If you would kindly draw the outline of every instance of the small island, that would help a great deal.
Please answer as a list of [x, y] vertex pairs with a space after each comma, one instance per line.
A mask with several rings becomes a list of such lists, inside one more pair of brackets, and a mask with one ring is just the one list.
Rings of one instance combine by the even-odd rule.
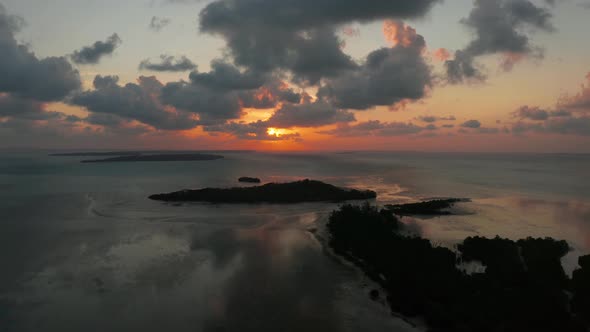
[[[334, 253], [359, 267], [386, 292], [383, 299], [395, 314], [425, 322], [432, 331], [587, 331], [590, 326], [590, 256], [579, 257], [580, 268], [574, 271], [572, 279], [566, 275], [561, 264], [561, 258], [569, 252], [570, 248], [567, 242], [546, 238], [542, 239], [528, 238], [515, 241], [498, 237], [491, 239], [479, 237], [468, 237], [453, 250], [433, 245], [430, 241], [419, 236], [408, 236], [404, 231], [405, 225], [388, 209], [380, 209], [367, 204], [363, 206], [345, 205], [331, 213], [327, 227], [329, 237], [328, 244]], [[460, 268], [462, 263], [477, 262], [485, 267], [483, 271], [468, 273]], [[379, 289], [372, 289], [368, 295], [375, 300], [381, 300]]]
[[336, 186], [318, 181], [310, 180], [304, 180], [288, 183], [271, 183], [260, 186], [228, 188], [208, 188], [193, 190], [184, 190], [170, 193], [158, 194], [148, 197], [153, 200], [172, 202], [186, 202], [190, 201], [197, 202], [226, 203], [291, 203], [314, 202], [340, 202], [350, 200], [358, 200], [373, 199], [377, 197], [376, 192], [368, 190], [360, 190], [336, 187]]
[[261, 180], [259, 178], [251, 177], [241, 177], [237, 180], [240, 182], [245, 183], [261, 183]]
[[219, 155], [205, 154], [164, 154], [144, 155], [140, 154], [138, 155], [125, 155], [121, 156], [102, 159], [82, 160], [81, 163], [101, 163], [124, 162], [159, 162], [182, 161], [204, 161], [215, 160], [225, 158]]
[[447, 210], [451, 208], [457, 203], [462, 202], [469, 202], [469, 199], [461, 198], [449, 198], [447, 199], [439, 199], [421, 202], [404, 204], [386, 205], [385, 207], [391, 211], [396, 215], [401, 216], [426, 215], [430, 216], [437, 215], [449, 215], [453, 212]]
[[139, 151], [109, 151], [107, 152], [77, 152], [59, 153], [55, 153], [49, 154], [49, 156], [58, 157], [99, 157], [120, 156], [124, 156], [139, 155], [143, 153]]

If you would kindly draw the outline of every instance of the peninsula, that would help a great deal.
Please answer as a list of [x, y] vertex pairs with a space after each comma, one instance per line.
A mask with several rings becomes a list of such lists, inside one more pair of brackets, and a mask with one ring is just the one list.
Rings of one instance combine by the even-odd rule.
[[[571, 280], [562, 269], [561, 260], [570, 250], [568, 243], [550, 238], [527, 238], [516, 241], [497, 237], [490, 239], [479, 237], [469, 237], [457, 245], [456, 251], [433, 245], [430, 241], [419, 236], [406, 236], [404, 231], [405, 225], [389, 209], [380, 209], [367, 204], [363, 206], [345, 205], [331, 214], [327, 227], [329, 234], [329, 245], [335, 254], [355, 264], [380, 286], [386, 295], [382, 297], [378, 289], [370, 290], [369, 296], [376, 300], [383, 299], [390, 307], [392, 312], [400, 314], [409, 319], [415, 318], [425, 322], [432, 331], [587, 331], [590, 326], [590, 256], [584, 256], [579, 259], [580, 268], [575, 271]], [[475, 262], [484, 266], [483, 271], [468, 273], [460, 268], [461, 264]]]

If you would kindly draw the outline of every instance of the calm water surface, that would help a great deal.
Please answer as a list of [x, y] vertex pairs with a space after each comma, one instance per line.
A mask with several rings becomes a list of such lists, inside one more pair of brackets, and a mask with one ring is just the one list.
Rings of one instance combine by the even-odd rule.
[[516, 239], [525, 236], [551, 236], [568, 240], [574, 251], [563, 260], [567, 271], [574, 269], [577, 256], [590, 252], [590, 155], [496, 155], [474, 154], [377, 153], [268, 154], [256, 153], [225, 153], [225, 160], [199, 162], [82, 164], [74, 157], [49, 157], [44, 153], [22, 153], [0, 153], [0, 258], [3, 263], [0, 275], [0, 331], [360, 331], [413, 331], [411, 326], [390, 316], [386, 307], [367, 298], [371, 283], [355, 270], [330, 257], [310, 230], [318, 229], [337, 204], [259, 205], [166, 204], [147, 200], [148, 194], [208, 186], [235, 186], [239, 176], [258, 176], [265, 182], [312, 178], [340, 185], [377, 190], [379, 204], [437, 197], [469, 197], [474, 201], [457, 206], [462, 215], [406, 221], [418, 223], [424, 235], [441, 245], [450, 247], [468, 235], [502, 236]]

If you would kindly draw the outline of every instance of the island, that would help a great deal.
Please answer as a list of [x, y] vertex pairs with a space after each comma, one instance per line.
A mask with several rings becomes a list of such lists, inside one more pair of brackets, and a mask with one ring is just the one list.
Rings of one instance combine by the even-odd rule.
[[182, 161], [202, 161], [217, 160], [225, 157], [219, 155], [205, 154], [164, 154], [144, 155], [138, 154], [140, 155], [125, 155], [121, 156], [102, 159], [82, 160], [81, 163], [100, 163], [123, 162], [159, 162]]
[[261, 183], [261, 180], [259, 178], [249, 177], [241, 177], [237, 180], [240, 182], [247, 183]]
[[197, 202], [226, 203], [287, 203], [320, 202], [324, 201], [339, 202], [350, 200], [358, 200], [373, 199], [377, 197], [376, 192], [368, 190], [362, 190], [342, 188], [329, 184], [318, 181], [306, 179], [306, 180], [287, 183], [271, 183], [260, 186], [228, 188], [208, 188], [193, 190], [186, 190], [149, 196], [150, 199], [155, 200], [171, 202], [186, 202], [190, 201]]
[[[383, 300], [395, 315], [426, 323], [431, 331], [587, 331], [590, 326], [590, 256], [579, 257], [580, 268], [575, 271], [571, 279], [564, 273], [560, 259], [570, 251], [569, 243], [549, 238], [527, 238], [516, 241], [497, 237], [491, 239], [479, 237], [469, 237], [457, 245], [456, 250], [433, 245], [429, 240], [403, 232], [406, 226], [388, 209], [381, 209], [367, 204], [360, 206], [347, 204], [332, 212], [326, 227], [330, 238], [326, 242], [334, 254], [351, 262], [364, 271], [385, 293]], [[468, 272], [461, 268], [462, 264], [475, 262], [484, 266], [483, 272]], [[380, 290], [374, 289], [368, 293], [371, 298], [381, 301]]]
[[59, 153], [55, 153], [49, 154], [49, 156], [58, 157], [97, 157], [120, 156], [124, 156], [139, 155], [143, 153], [139, 151], [109, 151], [107, 152], [81, 152]]
[[128, 151], [123, 150], [121, 151], [82, 151], [72, 152], [50, 153], [49, 156], [58, 157], [103, 157], [122, 156], [143, 155], [186, 154], [205, 154], [228, 153], [248, 153], [255, 152], [252, 150], [158, 150], [132, 151], [134, 150]]
[[390, 205], [386, 205], [384, 206], [395, 214], [399, 216], [426, 215], [449, 215], [453, 213], [447, 210], [459, 202], [469, 202], [469, 199], [461, 198], [449, 198], [447, 199], [439, 199], [421, 202], [413, 203]]

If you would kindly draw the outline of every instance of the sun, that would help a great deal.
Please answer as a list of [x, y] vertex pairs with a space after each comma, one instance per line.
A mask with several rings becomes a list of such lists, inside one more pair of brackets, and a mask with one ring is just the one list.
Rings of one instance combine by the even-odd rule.
[[278, 137], [281, 136], [282, 132], [282, 130], [276, 128], [272, 128], [272, 127], [267, 129], [267, 134], [270, 136], [274, 136]]

